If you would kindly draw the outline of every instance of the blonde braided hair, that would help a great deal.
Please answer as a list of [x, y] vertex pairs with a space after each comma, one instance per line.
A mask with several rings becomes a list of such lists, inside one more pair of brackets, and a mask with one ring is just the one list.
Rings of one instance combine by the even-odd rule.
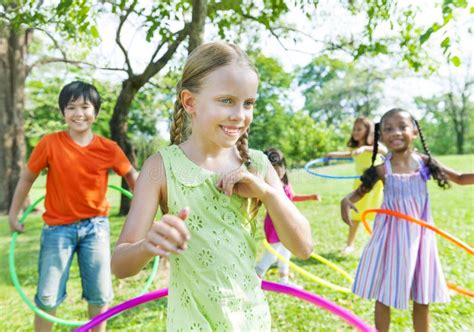
[[[187, 90], [193, 93], [198, 93], [208, 75], [219, 68], [234, 63], [245, 66], [251, 69], [258, 75], [257, 70], [250, 60], [245, 52], [237, 46], [233, 44], [221, 41], [217, 41], [200, 45], [191, 52], [186, 61], [181, 79], [176, 87], [176, 100], [174, 106], [173, 120], [170, 132], [170, 138], [171, 144], [179, 144], [185, 141], [190, 135], [190, 119], [182, 104], [181, 97], [181, 91]], [[236, 144], [241, 159], [251, 173], [256, 174], [256, 169], [252, 164], [248, 147], [248, 130], [239, 139]], [[254, 220], [262, 203], [257, 200], [252, 198], [251, 203], [252, 208], [250, 214], [252, 220]]]
[[[180, 94], [178, 94], [174, 106], [173, 119], [171, 128], [170, 133], [170, 137], [171, 145], [177, 145], [181, 143], [187, 139], [185, 136], [187, 119], [188, 116], [183, 107], [181, 100]], [[181, 90], [178, 88], [177, 86], [177, 90]]]

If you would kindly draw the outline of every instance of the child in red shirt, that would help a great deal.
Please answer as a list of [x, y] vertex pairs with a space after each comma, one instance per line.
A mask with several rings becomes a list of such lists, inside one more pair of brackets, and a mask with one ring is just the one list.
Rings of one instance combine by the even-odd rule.
[[[108, 220], [109, 205], [106, 196], [109, 169], [113, 169], [119, 175], [124, 177], [133, 191], [138, 174], [116, 142], [93, 134], [92, 127], [100, 110], [101, 100], [99, 94], [94, 86], [80, 81], [75, 81], [64, 86], [59, 95], [59, 106], [67, 126], [67, 130], [45, 135], [33, 151], [17, 185], [9, 213], [9, 221], [12, 231], [24, 232], [24, 225], [18, 223], [21, 208], [35, 180], [43, 169], [48, 168], [46, 188], [45, 210], [43, 217], [45, 224], [42, 231], [40, 254], [38, 267], [39, 279], [35, 301], [38, 307], [53, 315], [57, 307], [66, 297], [66, 286], [73, 255], [77, 252], [83, 287], [83, 297], [89, 302], [89, 313], [92, 317], [108, 309], [108, 304], [113, 298], [110, 267], [109, 225]], [[35, 320], [35, 331], [50, 331], [53, 324], [36, 315]], [[105, 322], [97, 330], [105, 330]]]

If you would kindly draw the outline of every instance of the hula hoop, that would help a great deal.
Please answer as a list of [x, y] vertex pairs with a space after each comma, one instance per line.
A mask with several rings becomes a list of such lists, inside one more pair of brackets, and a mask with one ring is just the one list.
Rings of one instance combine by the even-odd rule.
[[263, 243], [266, 249], [280, 260], [288, 264], [291, 269], [295, 271], [317, 283], [321, 285], [343, 293], [351, 293], [350, 289], [336, 285], [326, 280], [316, 276], [300, 267], [289, 260], [285, 258], [277, 252], [270, 246], [266, 240], [264, 240]]
[[353, 282], [353, 278], [344, 270], [335, 264], [323, 257], [315, 253], [313, 253], [312, 252], [311, 257], [326, 265], [334, 270], [338, 272], [350, 282], [352, 283]]
[[399, 212], [386, 209], [368, 209], [363, 212], [361, 216], [361, 220], [362, 220], [365, 228], [370, 235], [372, 233], [370, 227], [367, 222], [366, 218], [367, 214], [372, 213], [380, 213], [389, 215], [404, 219], [407, 221], [417, 224], [422, 227], [428, 228], [436, 233], [442, 237], [448, 240], [467, 252], [467, 253], [474, 256], [474, 249], [462, 241], [435, 226], [418, 219], [412, 217]]
[[354, 179], [358, 179], [361, 177], [359, 176], [337, 176], [329, 175], [318, 173], [309, 168], [315, 164], [318, 164], [326, 162], [330, 160], [352, 160], [352, 158], [329, 158], [325, 157], [323, 158], [319, 158], [311, 161], [307, 163], [304, 167], [305, 171], [312, 175], [314, 175], [322, 178], [333, 179], [341, 180]]
[[[363, 321], [363, 320], [348, 310], [330, 301], [315, 294], [288, 286], [263, 280], [262, 281], [261, 286], [263, 290], [273, 292], [286, 294], [303, 300], [309, 302], [338, 316], [344, 320], [350, 325], [354, 327], [360, 331], [375, 332], [376, 330]], [[75, 330], [75, 332], [84, 332], [88, 331], [107, 319], [119, 313], [133, 308], [139, 305], [147, 302], [165, 297], [168, 295], [168, 289], [157, 290], [149, 293], [126, 301], [93, 318], [86, 324]]]
[[[442, 230], [433, 225], [427, 223], [423, 221], [401, 213], [394, 211], [386, 209], [369, 209], [364, 211], [361, 215], [361, 219], [364, 225], [364, 227], [369, 234], [373, 234], [372, 233], [371, 229], [366, 219], [367, 214], [372, 213], [380, 213], [389, 215], [404, 219], [408, 221], [429, 229], [433, 231], [437, 234], [453, 243], [457, 246], [469, 253], [470, 255], [474, 255], [474, 249], [462, 241]], [[451, 282], [447, 282], [448, 288], [460, 294], [465, 295], [469, 297], [474, 297], [474, 292], [471, 291], [458, 286]]]
[[293, 202], [301, 202], [311, 200], [318, 200], [318, 195], [314, 194], [310, 195], [298, 195], [293, 197]]
[[461, 287], [454, 284], [455, 283], [447, 282], [447, 284], [448, 288], [458, 293], [469, 297], [474, 298], [474, 292]]
[[[9, 258], [9, 269], [12, 282], [15, 288], [26, 305], [36, 314], [42, 318], [51, 322], [72, 327], [80, 326], [86, 323], [85, 321], [65, 320], [49, 314], [36, 306], [27, 296], [23, 290], [20, 283], [16, 272], [14, 250], [15, 252], [16, 243], [19, 232], [15, 231], [12, 235], [12, 238], [10, 243]], [[157, 256], [154, 261], [151, 274], [144, 286], [139, 295], [143, 295], [147, 292], [157, 273], [159, 262], [159, 257]], [[19, 221], [20, 224], [23, 224], [25, 220], [34, 208], [43, 200], [45, 196], [38, 198], [38, 199], [24, 211]], [[133, 196], [130, 192], [120, 187], [109, 185], [109, 187], [120, 192], [129, 198]]]

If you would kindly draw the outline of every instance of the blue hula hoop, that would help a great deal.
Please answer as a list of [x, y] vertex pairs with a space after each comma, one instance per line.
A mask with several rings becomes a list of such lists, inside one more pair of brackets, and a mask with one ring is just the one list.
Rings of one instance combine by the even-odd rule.
[[322, 163], [332, 160], [344, 160], [351, 161], [354, 159], [350, 158], [334, 158], [322, 157], [324, 158], [319, 158], [311, 161], [307, 163], [304, 167], [305, 171], [312, 175], [314, 175], [322, 178], [333, 179], [341, 180], [352, 179], [358, 179], [361, 177], [359, 176], [339, 176], [329, 175], [318, 173], [310, 169], [311, 166]]

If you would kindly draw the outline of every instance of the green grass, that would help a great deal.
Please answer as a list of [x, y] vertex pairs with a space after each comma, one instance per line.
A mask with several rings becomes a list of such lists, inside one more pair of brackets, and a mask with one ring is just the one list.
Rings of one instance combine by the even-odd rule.
[[[301, 170], [293, 170], [290, 179], [297, 194], [319, 193], [324, 197], [322, 202], [302, 202], [297, 205], [311, 222], [316, 252], [338, 264], [353, 275], [362, 249], [370, 237], [361, 229], [356, 242], [357, 250], [353, 256], [347, 257], [339, 255], [347, 236], [347, 228], [339, 216], [339, 200], [351, 190], [352, 181], [326, 180], [311, 176]], [[430, 186], [432, 209], [437, 226], [470, 244], [474, 244], [474, 187], [453, 185], [447, 192], [439, 189], [432, 180]], [[266, 293], [270, 304], [274, 329], [281, 331], [347, 331], [352, 330], [343, 321], [323, 310], [284, 295]], [[33, 314], [22, 301], [11, 283], [8, 273], [8, 251], [10, 236], [6, 217], [0, 217], [0, 311], [2, 315], [0, 331], [32, 331]], [[35, 293], [37, 274], [36, 270], [41, 226], [42, 222], [40, 213], [28, 219], [25, 233], [18, 237], [16, 256], [18, 277], [31, 300]], [[432, 331], [472, 331], [473, 322], [474, 300], [463, 296], [453, 295], [449, 304], [435, 304], [431, 306]], [[166, 315], [166, 301], [158, 301], [139, 307], [109, 321], [108, 331], [151, 331], [164, 330]], [[473, 258], [465, 252], [445, 240], [438, 238], [438, 247], [446, 279], [468, 289], [474, 290]], [[316, 293], [349, 309], [371, 324], [373, 320], [373, 301], [361, 299], [351, 294], [342, 294], [316, 284], [294, 273], [294, 281], [304, 286], [306, 290]], [[58, 314], [61, 318], [86, 320], [86, 303], [80, 300], [81, 288], [77, 265], [73, 264], [68, 287], [68, 296], [64, 304], [59, 307]], [[146, 280], [150, 270], [150, 266], [138, 276], [125, 280], [114, 279], [115, 305], [137, 294]], [[324, 265], [312, 259], [305, 261], [294, 259], [295, 263], [316, 275], [339, 285], [350, 286], [346, 280]], [[440, 158], [441, 162], [460, 171], [474, 172], [474, 155], [462, 156], [448, 156]], [[392, 310], [392, 331], [412, 330], [411, 311]], [[115, 208], [112, 212], [111, 223], [112, 242], [117, 240], [124, 218], [115, 216], [118, 203], [118, 194], [111, 192], [109, 198]], [[352, 174], [354, 165], [348, 164], [320, 169], [329, 174]], [[45, 191], [44, 176], [36, 182], [32, 192], [32, 198], [39, 197]], [[271, 269], [267, 275], [270, 280], [277, 281], [276, 269]], [[153, 287], [161, 287], [162, 276], [158, 276]], [[112, 183], [119, 184], [119, 178], [111, 177]], [[63, 327], [55, 327], [55, 331], [68, 331]], [[258, 241], [263, 240], [263, 233], [259, 230]]]

